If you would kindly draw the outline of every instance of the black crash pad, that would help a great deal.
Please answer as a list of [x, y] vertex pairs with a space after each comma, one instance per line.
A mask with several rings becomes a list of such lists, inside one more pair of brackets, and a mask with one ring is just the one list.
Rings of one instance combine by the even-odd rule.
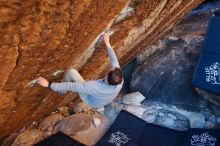
[[96, 145], [97, 146], [220, 146], [220, 130], [214, 129], [204, 130], [206, 129], [190, 129], [187, 131], [178, 131], [163, 127], [148, 123], [126, 111], [121, 111], [113, 124], [108, 131]]
[[36, 144], [33, 146], [86, 146], [82, 144], [68, 136], [60, 132], [59, 132], [55, 134]]
[[217, 10], [214, 15], [210, 21], [208, 27], [205, 37], [203, 48], [202, 48], [200, 57], [196, 67], [192, 82], [193, 85], [202, 89], [212, 92], [216, 94], [220, 94], [220, 14], [220, 10]]

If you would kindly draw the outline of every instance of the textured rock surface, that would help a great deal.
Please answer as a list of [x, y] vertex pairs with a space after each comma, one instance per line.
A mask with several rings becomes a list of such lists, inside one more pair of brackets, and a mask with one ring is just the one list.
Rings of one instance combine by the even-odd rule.
[[[111, 41], [122, 66], [126, 65], [139, 51], [156, 40], [157, 40], [190, 10], [202, 2], [202, 0], [159, 0], [155, 1], [147, 0], [83, 0], [55, 0], [45, 1], [33, 0], [29, 1], [11, 0], [10, 1], [2, 0], [0, 4], [0, 10], [1, 14], [0, 19], [0, 71], [1, 75], [0, 80], [0, 139], [12, 132], [18, 130], [22, 125], [27, 124], [47, 114], [55, 109], [61, 102], [64, 103], [68, 101], [69, 95], [60, 97], [60, 95], [43, 88], [34, 85], [36, 76], [44, 76], [51, 80], [60, 80], [63, 73], [66, 69], [73, 67], [80, 69], [82, 74], [85, 79], [97, 78], [103, 75], [108, 67], [109, 63], [103, 46], [94, 47], [99, 35], [105, 30], [110, 28], [113, 33]], [[114, 21], [121, 11], [122, 15]]]
[[98, 128], [94, 126], [96, 125], [92, 124], [89, 129], [77, 132], [74, 136], [71, 136], [75, 139], [76, 139], [82, 143], [89, 146], [94, 145], [99, 141], [102, 136], [103, 138], [103, 136], [110, 127], [112, 123], [111, 124], [111, 120], [102, 115], [94, 115], [94, 118], [96, 118], [100, 119], [101, 123]]
[[[195, 67], [197, 63], [203, 43], [204, 36], [208, 25], [209, 20], [212, 16], [214, 11], [220, 8], [220, 3], [212, 7], [205, 6], [193, 12], [176, 26], [175, 26], [171, 32], [166, 35], [163, 39], [154, 44], [148, 48], [142, 54], [138, 56], [138, 61], [139, 65], [135, 70], [131, 84], [131, 90], [140, 92], [146, 97], [146, 101], [149, 100], [164, 102], [164, 103], [176, 105], [176, 106], [194, 111], [197, 111], [201, 109], [205, 109], [209, 110], [218, 115], [220, 111], [219, 107], [215, 106], [208, 101], [214, 100], [217, 106], [219, 100], [217, 96], [213, 96], [209, 94], [200, 95], [195, 92], [194, 88], [191, 83]], [[204, 98], [210, 100], [204, 100]]]
[[68, 135], [73, 135], [78, 132], [80, 131], [89, 129], [92, 123], [92, 119], [89, 115], [80, 113], [72, 115], [68, 117], [67, 117], [59, 122], [54, 128], [54, 133], [56, 133], [60, 131]]
[[48, 116], [39, 124], [38, 128], [42, 130], [43, 132], [44, 130], [45, 136], [49, 136], [53, 134], [53, 130], [55, 125], [56, 124], [62, 119], [65, 117], [63, 115], [58, 113], [53, 113], [55, 114], [52, 114]]
[[[122, 110], [126, 110], [146, 121], [146, 122], [181, 131], [184, 131], [191, 127], [204, 128], [217, 128], [219, 121], [219, 117], [214, 116], [210, 111], [202, 110], [198, 112], [194, 112], [182, 109], [175, 106], [167, 105], [160, 102], [149, 102], [145, 105], [126, 105], [122, 103], [122, 99], [119, 98], [112, 103], [105, 107], [104, 115], [97, 113], [91, 112], [87, 114], [83, 113], [78, 113], [67, 117], [57, 122], [61, 116], [57, 113], [53, 113], [47, 117], [38, 125], [34, 126], [30, 125], [28, 129], [21, 129], [18, 133], [14, 133], [4, 140], [4, 146], [8, 146], [12, 143], [19, 142], [19, 144], [24, 143], [22, 144], [36, 143], [36, 141], [42, 140], [51, 135], [51, 130], [54, 133], [60, 130], [66, 134], [70, 136], [84, 144], [89, 146], [94, 144], [101, 139], [101, 138], [113, 123], [118, 114]], [[25, 136], [26, 134], [37, 130], [43, 131], [42, 136], [38, 137], [34, 136], [30, 137]], [[94, 118], [100, 122], [98, 126], [95, 125]], [[23, 146], [29, 146], [28, 144]], [[56, 123], [54, 127], [54, 123]]]
[[[213, 11], [220, 8], [219, 2], [217, 5], [206, 5], [192, 12], [189, 16], [184, 18], [176, 27], [161, 40], [154, 44], [148, 48], [138, 56], [137, 63], [139, 63], [133, 75], [133, 79], [131, 83], [131, 90], [140, 92], [147, 97], [142, 103], [151, 109], [144, 110], [143, 107], [128, 107], [129, 111], [141, 117], [143, 112], [143, 118], [149, 122], [161, 125], [165, 124], [167, 126], [171, 128], [182, 130], [187, 129], [189, 126], [193, 128], [218, 128], [218, 118], [220, 114], [220, 108], [211, 103], [219, 104], [218, 96], [212, 94], [208, 94], [201, 91], [201, 95], [197, 94], [191, 84], [193, 72], [195, 66], [197, 62], [200, 51], [203, 41], [208, 22], [213, 13]], [[168, 105], [170, 104], [176, 106], [171, 107], [160, 104], [154, 107], [149, 103], [153, 101], [159, 101]], [[179, 120], [181, 116], [176, 115], [181, 115], [187, 118], [187, 120]], [[212, 103], [208, 102], [212, 100]]]
[[17, 136], [17, 137], [11, 146], [30, 146], [37, 143], [38, 142], [43, 138], [43, 132], [37, 129], [30, 129], [32, 130], [28, 130], [23, 132]]
[[64, 118], [61, 114], [57, 113], [53, 114], [52, 114], [44, 119], [39, 125], [39, 127], [40, 129], [45, 130], [49, 128], [51, 127], [49, 126], [54, 126], [57, 122]]
[[150, 123], [151, 123], [162, 126], [181, 131], [185, 131], [189, 128], [215, 128], [217, 127], [216, 116], [210, 111], [204, 109], [196, 112], [186, 110], [175, 106], [167, 105], [163, 103], [159, 102], [151, 102], [149, 101], [145, 103], [145, 105], [138, 106], [130, 105], [124, 108], [124, 109]]

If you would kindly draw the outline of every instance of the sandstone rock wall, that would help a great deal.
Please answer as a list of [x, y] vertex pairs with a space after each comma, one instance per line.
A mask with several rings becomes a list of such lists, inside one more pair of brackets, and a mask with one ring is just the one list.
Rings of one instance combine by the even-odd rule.
[[0, 139], [17, 130], [22, 126], [31, 122], [47, 114], [56, 108], [61, 102], [65, 103], [70, 96], [61, 96], [58, 94], [34, 84], [35, 80], [38, 76], [43, 76], [52, 81], [59, 81], [62, 77], [64, 71], [69, 68], [74, 67], [80, 71], [85, 79], [95, 79], [103, 76], [108, 68], [109, 64], [103, 43], [96, 43], [100, 42], [99, 36], [106, 30], [110, 30], [111, 36], [111, 42], [119, 59], [121, 65], [124, 66], [135, 57], [139, 51], [157, 40], [186, 14], [202, 2], [202, 0], [99, 0], [49, 0], [45, 1], [35, 0], [24, 1], [16, 0], [1, 0], [0, 5], [0, 67], [0, 130]]

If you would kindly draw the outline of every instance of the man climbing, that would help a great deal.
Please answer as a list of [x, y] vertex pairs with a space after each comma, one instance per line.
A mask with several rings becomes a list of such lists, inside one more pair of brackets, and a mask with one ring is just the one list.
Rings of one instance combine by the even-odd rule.
[[99, 108], [104, 106], [112, 102], [113, 99], [117, 96], [121, 89], [123, 84], [123, 78], [119, 63], [114, 51], [111, 46], [109, 40], [109, 36], [106, 32], [104, 35], [104, 42], [107, 48], [107, 52], [110, 59], [111, 64], [111, 68], [104, 79], [85, 81], [76, 69], [69, 69], [64, 78], [64, 82], [60, 83], [57, 83], [49, 82], [45, 79], [41, 77], [38, 78], [37, 81], [40, 85], [44, 87], [48, 87], [53, 90], [60, 93], [64, 93], [70, 91], [79, 93], [80, 97], [80, 99], [88, 105], [93, 108]]

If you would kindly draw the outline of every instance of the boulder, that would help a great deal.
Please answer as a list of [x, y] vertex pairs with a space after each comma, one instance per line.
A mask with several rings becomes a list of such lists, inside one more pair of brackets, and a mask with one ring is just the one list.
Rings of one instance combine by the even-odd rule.
[[61, 114], [57, 113], [54, 113], [48, 116], [39, 124], [38, 128], [44, 131], [46, 136], [49, 136], [53, 134], [53, 129], [56, 123], [60, 121], [60, 120], [64, 118], [65, 117]]
[[184, 131], [188, 129], [190, 127], [189, 122], [189, 121], [186, 117], [182, 115], [177, 112], [168, 110], [169, 109], [157, 109], [153, 107], [152, 108], [148, 108], [144, 113], [142, 117], [142, 119], [150, 123], [151, 123], [165, 127], [176, 130], [180, 131]]
[[63, 115], [58, 113], [53, 113], [55, 114], [52, 114], [48, 116], [39, 124], [38, 128], [43, 129], [41, 130], [45, 130], [52, 126], [53, 126], [59, 121], [65, 117]]
[[[219, 8], [220, 6], [212, 6], [214, 7], [207, 9], [204, 5], [204, 9], [199, 9], [188, 16], [180, 22], [162, 39], [156, 42], [152, 45], [146, 48], [137, 58], [137, 62], [138, 64], [133, 73], [132, 78], [130, 90], [133, 91], [138, 91], [142, 94], [149, 100], [160, 101], [168, 104], [191, 105], [192, 99], [193, 98], [195, 106], [206, 106], [208, 102], [203, 102], [203, 99], [197, 95], [191, 83], [192, 82], [193, 72], [198, 60], [202, 46], [203, 46], [204, 37], [209, 21], [212, 16], [214, 10]], [[210, 95], [208, 98], [213, 99]]]
[[114, 48], [121, 65], [123, 67], [136, 57], [137, 53], [163, 36], [175, 24], [185, 15], [191, 10], [200, 4], [203, 0], [176, 1], [174, 0], [170, 1], [164, 0], [152, 2], [148, 0], [108, 0], [50, 0], [46, 1], [34, 0], [27, 1], [15, 0], [1, 1], [0, 30], [0, 70], [1, 74], [0, 79], [0, 139], [18, 130], [27, 123], [31, 123], [44, 116], [58, 107], [68, 103], [70, 99], [75, 99], [77, 95], [73, 96], [69, 94], [62, 96], [48, 89], [36, 85], [36, 78], [40, 76], [46, 77], [50, 81], [59, 82], [62, 78], [65, 71], [70, 68], [75, 68], [79, 70], [85, 80], [96, 79], [103, 77], [110, 65], [106, 52], [105, 47], [102, 43], [96, 43], [105, 30], [110, 30], [111, 34], [111, 43]]
[[72, 112], [75, 113], [86, 112], [90, 110], [91, 110], [91, 106], [90, 108], [85, 102], [81, 102], [72, 107]]
[[[172, 125], [173, 121], [174, 120], [167, 115], [173, 115], [173, 111], [176, 118], [182, 116], [185, 120], [183, 123], [185, 130], [187, 127], [210, 128], [216, 126], [216, 116], [219, 115], [220, 111], [219, 107], [220, 99], [217, 95], [209, 94], [197, 89], [195, 90], [191, 83], [193, 76], [195, 67], [199, 58], [204, 41], [204, 36], [210, 19], [213, 15], [213, 12], [220, 7], [220, 2], [216, 5], [200, 7], [191, 13], [180, 22], [162, 39], [156, 42], [149, 47], [148, 47], [138, 55], [136, 62], [137, 66], [134, 70], [130, 86], [130, 92], [134, 91], [138, 91], [147, 98], [141, 103], [152, 109], [144, 111], [145, 115], [144, 117], [148, 122], [157, 123], [157, 115], [162, 118], [161, 125], [164, 118], [167, 120], [166, 125]], [[169, 105], [174, 105], [167, 107], [161, 104], [157, 107], [161, 109], [156, 109], [155, 105], [148, 103], [151, 101], [162, 103]], [[179, 125], [181, 125], [182, 120], [179, 120]], [[171, 114], [167, 111], [172, 111]]]
[[150, 109], [149, 109], [144, 112], [142, 116], [142, 120], [143, 119], [149, 123], [155, 123], [156, 121], [156, 114], [158, 110], [156, 109], [152, 109], [154, 108]]
[[215, 115], [210, 115], [212, 116], [206, 117], [205, 129], [206, 128], [215, 128], [215, 127], [217, 123], [217, 121]]
[[189, 116], [190, 126], [192, 128], [205, 128], [206, 121], [205, 120], [205, 116], [203, 114], [199, 113], [194, 113]]
[[69, 107], [65, 106], [61, 107], [59, 107], [58, 110], [58, 112], [65, 116], [69, 116], [70, 115], [70, 111]]
[[113, 121], [108, 118], [104, 116], [99, 114], [95, 114], [94, 116], [93, 114], [93, 118], [98, 119], [100, 120], [100, 124], [97, 129], [93, 123], [88, 129], [81, 131], [79, 131], [72, 136], [73, 138], [82, 143], [88, 146], [91, 146], [96, 144], [107, 131], [110, 127], [112, 123], [112, 122]]
[[29, 129], [31, 130], [26, 130], [23, 132], [19, 134], [18, 135], [15, 140], [11, 146], [30, 146], [35, 144], [40, 141], [44, 138], [44, 136], [43, 132], [38, 129]]
[[89, 129], [92, 123], [92, 119], [89, 114], [77, 113], [79, 114], [75, 114], [70, 116], [63, 119], [57, 124], [55, 125], [53, 133], [55, 133], [59, 132], [59, 131], [71, 136], [72, 135], [73, 135], [78, 132], [81, 131]]

